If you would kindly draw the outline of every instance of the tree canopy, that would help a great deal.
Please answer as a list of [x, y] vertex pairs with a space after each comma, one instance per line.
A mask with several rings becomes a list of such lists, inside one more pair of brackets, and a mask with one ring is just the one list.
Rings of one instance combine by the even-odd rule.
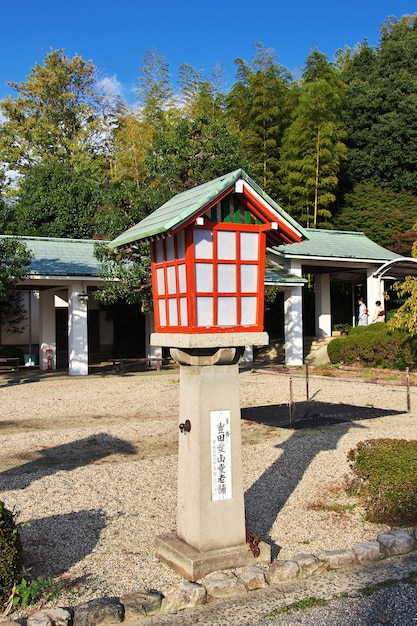
[[100, 187], [104, 184], [107, 174], [107, 137], [111, 116], [110, 108], [96, 86], [94, 64], [90, 61], [86, 62], [78, 55], [71, 59], [66, 56], [63, 50], [54, 50], [45, 56], [43, 65], [36, 64], [23, 84], [10, 83], [18, 95], [4, 99], [0, 105], [5, 120], [0, 127], [0, 161], [15, 173], [13, 193], [15, 200], [12, 206], [16, 216], [17, 233], [51, 235], [65, 237], [93, 236], [94, 232], [91, 217], [99, 203]]
[[416, 17], [405, 16], [398, 21], [388, 18], [382, 27], [380, 41], [374, 50], [366, 42], [355, 50], [342, 67], [342, 75], [347, 85], [346, 101], [344, 111], [344, 119], [348, 129], [348, 170], [351, 181], [355, 183], [369, 183], [393, 191], [407, 190], [417, 195], [417, 153], [415, 149], [417, 130], [417, 58], [415, 53], [417, 45]]
[[0, 238], [0, 324], [8, 323], [10, 329], [16, 333], [19, 329], [19, 325], [23, 321], [25, 312], [21, 302], [19, 294], [14, 291], [19, 281], [26, 277], [28, 273], [30, 263], [31, 255], [26, 245], [17, 239], [13, 238]]
[[[338, 50], [333, 62], [317, 49], [311, 51], [299, 76], [295, 78], [281, 63], [275, 50], [256, 43], [252, 62], [237, 58], [235, 80], [228, 90], [221, 63], [209, 74], [184, 62], [173, 78], [167, 59], [156, 50], [146, 51], [139, 69], [135, 106], [129, 106], [119, 98], [110, 100], [101, 92], [94, 63], [76, 55], [70, 59], [62, 49], [50, 51], [21, 84], [10, 83], [16, 95], [0, 102], [3, 120], [0, 124], [0, 228], [7, 233], [112, 239], [164, 203], [170, 196], [241, 166], [256, 182], [302, 224], [318, 228], [360, 229], [381, 245], [408, 254], [415, 238], [417, 178], [417, 17], [405, 16], [400, 19], [389, 18], [382, 26], [378, 44], [372, 47], [365, 41], [352, 49]], [[140, 279], [147, 282], [145, 270]]]

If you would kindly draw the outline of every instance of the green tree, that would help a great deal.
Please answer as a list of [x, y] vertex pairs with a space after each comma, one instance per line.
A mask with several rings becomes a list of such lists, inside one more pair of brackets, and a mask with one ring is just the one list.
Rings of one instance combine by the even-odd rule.
[[[412, 276], [407, 276], [405, 280], [406, 281], [394, 283], [393, 289], [397, 291], [399, 297], [406, 298], [405, 302], [398, 308], [393, 317], [389, 320], [388, 324], [390, 328], [399, 328], [405, 330], [411, 335], [417, 335], [417, 278]], [[412, 254], [413, 258], [417, 258], [417, 241], [415, 241], [413, 245]], [[417, 232], [417, 221], [413, 229]]]
[[92, 161], [99, 152], [101, 134], [107, 130], [106, 117], [103, 113], [103, 99], [96, 88], [95, 69], [92, 61], [85, 62], [79, 55], [69, 59], [62, 50], [52, 50], [44, 59], [44, 65], [36, 64], [26, 81], [21, 84], [9, 83], [18, 95], [14, 98], [8, 97], [0, 103], [0, 107], [5, 119], [0, 129], [0, 145], [2, 161], [8, 164], [9, 168], [24, 174], [33, 166], [45, 161], [49, 163], [68, 162], [82, 168], [81, 161], [87, 162], [89, 170]]
[[137, 97], [143, 119], [148, 122], [155, 131], [164, 123], [167, 111], [170, 109], [173, 103], [173, 87], [170, 80], [169, 65], [164, 56], [160, 55], [157, 50], [147, 50], [143, 57], [143, 63], [140, 69], [140, 75], [138, 80]]
[[342, 204], [334, 218], [334, 226], [339, 229], [365, 232], [368, 237], [380, 245], [403, 255], [410, 255], [412, 244], [417, 235], [417, 231], [413, 229], [417, 212], [417, 197], [407, 191], [395, 192], [379, 188], [371, 184], [357, 183], [350, 193], [345, 194]]
[[[62, 50], [54, 50], [45, 56], [43, 65], [36, 64], [26, 81], [21, 84], [10, 83], [18, 95], [7, 98], [0, 103], [0, 107], [5, 119], [0, 128], [0, 161], [17, 174], [16, 196], [17, 194], [16, 213], [20, 234], [34, 234], [68, 236], [89, 236], [93, 233], [91, 217], [98, 194], [98, 188], [106, 179], [108, 163], [108, 147], [109, 125], [112, 120], [113, 110], [97, 88], [94, 67], [91, 61], [86, 62], [79, 55], [69, 59]], [[78, 229], [73, 226], [76, 222], [80, 223]], [[65, 230], [66, 219], [70, 229]], [[65, 185], [72, 193], [65, 192]], [[34, 231], [35, 221], [39, 229]]]
[[347, 174], [351, 183], [368, 183], [384, 189], [397, 192], [404, 189], [417, 196], [417, 57], [415, 53], [417, 46], [417, 17], [405, 16], [399, 20], [388, 18], [382, 27], [379, 45], [372, 49], [366, 41], [342, 61], [342, 72], [347, 88], [344, 116], [348, 134], [348, 149]]
[[209, 119], [203, 115], [194, 119], [180, 119], [174, 123], [156, 138], [152, 151], [146, 162], [150, 175], [154, 180], [154, 186], [158, 185], [161, 191], [161, 197], [165, 196], [165, 200], [175, 194], [208, 181], [231, 170], [241, 167], [242, 159], [238, 144], [238, 135], [224, 120]]
[[287, 210], [302, 223], [314, 228], [319, 227], [331, 227], [331, 208], [336, 199], [336, 192], [339, 182], [340, 167], [346, 153], [345, 134], [341, 118], [344, 87], [337, 69], [319, 51], [313, 51], [307, 59], [300, 90], [299, 101], [294, 111], [292, 121], [284, 133], [281, 156], [282, 197]]
[[26, 245], [16, 238], [2, 237], [0, 239], [0, 324], [8, 324], [12, 331], [18, 332], [20, 325], [24, 318], [25, 312], [21, 302], [19, 294], [15, 290], [18, 282], [27, 276], [29, 269], [31, 254]]
[[86, 178], [82, 172], [77, 172], [69, 165], [65, 163], [59, 163], [53, 164], [43, 163], [33, 167], [22, 179], [19, 190], [19, 199], [16, 210], [18, 234], [55, 237], [82, 238], [91, 238], [96, 234], [95, 215], [102, 199], [102, 190], [98, 183], [94, 183]]
[[113, 130], [113, 150], [110, 173], [112, 180], [116, 182], [127, 181], [131, 181], [136, 187], [139, 190], [147, 177], [147, 173], [145, 165], [145, 159], [151, 147], [153, 138], [154, 130], [149, 123], [140, 119], [137, 112], [124, 108], [117, 117], [117, 122]]
[[7, 181], [5, 172], [0, 167], [0, 233], [7, 234], [11, 234], [15, 229], [15, 225], [14, 221], [15, 215], [13, 202], [9, 197], [7, 186]]
[[277, 197], [279, 188], [279, 178], [278, 174], [281, 144], [284, 131], [289, 122], [291, 110], [292, 100], [289, 88], [290, 74], [280, 63], [274, 50], [265, 48], [257, 42], [255, 58], [251, 66], [242, 59], [237, 59], [235, 63], [237, 67], [237, 79], [226, 99], [229, 116], [237, 126], [240, 136], [240, 147], [248, 162], [248, 171], [271, 196]]
[[124, 105], [119, 105], [112, 130], [112, 150], [110, 162], [110, 180], [103, 190], [103, 200], [96, 214], [95, 224], [97, 237], [112, 238], [138, 221], [166, 200], [166, 191], [162, 194], [159, 186], [150, 175], [146, 163], [146, 159], [152, 151], [153, 145], [157, 136], [166, 130], [171, 115], [170, 110], [174, 103], [168, 63], [157, 51], [147, 50], [144, 56], [138, 83], [137, 93], [138, 105], [134, 110]]
[[224, 104], [224, 96], [220, 88], [224, 83], [224, 73], [221, 65], [217, 65], [212, 74], [211, 78], [207, 79], [203, 76], [203, 70], [197, 70], [191, 66], [184, 63], [180, 65], [178, 80], [180, 87], [179, 97], [180, 107], [175, 113], [182, 118], [195, 119], [202, 116], [212, 119], [218, 120], [225, 117]]
[[102, 304], [108, 307], [123, 301], [129, 304], [140, 304], [143, 311], [150, 311], [152, 304], [150, 260], [149, 248], [147, 244], [143, 244], [134, 250], [111, 250], [105, 243], [97, 242], [95, 249], [95, 257], [101, 261], [100, 276], [105, 282], [99, 286], [95, 293], [95, 298]]

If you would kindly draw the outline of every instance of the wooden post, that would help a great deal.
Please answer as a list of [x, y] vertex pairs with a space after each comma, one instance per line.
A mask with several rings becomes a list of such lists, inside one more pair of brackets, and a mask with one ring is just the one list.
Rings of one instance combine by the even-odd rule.
[[306, 385], [306, 401], [309, 401], [309, 372], [308, 363], [305, 363], [305, 367]]
[[406, 377], [407, 397], [407, 412], [410, 412], [411, 410], [410, 388], [410, 376], [409, 367], [407, 367], [406, 370]]
[[290, 426], [292, 428], [294, 428], [294, 415], [293, 394], [293, 388], [292, 379], [290, 376], [289, 381], [289, 406]]

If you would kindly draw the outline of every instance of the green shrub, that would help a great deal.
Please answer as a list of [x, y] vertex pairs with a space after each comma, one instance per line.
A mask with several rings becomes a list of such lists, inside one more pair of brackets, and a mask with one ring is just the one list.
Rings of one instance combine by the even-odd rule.
[[328, 356], [332, 364], [337, 364], [343, 361], [342, 355], [343, 343], [346, 338], [339, 337], [331, 340], [327, 347]]
[[17, 525], [14, 514], [5, 508], [4, 503], [0, 501], [0, 606], [5, 605], [11, 594], [15, 583], [21, 579], [22, 561], [22, 549]]
[[404, 369], [415, 365], [417, 356], [417, 339], [400, 330], [388, 330], [386, 323], [378, 323], [367, 326], [360, 326], [352, 328], [348, 336], [333, 339], [328, 345], [328, 355], [332, 364], [342, 363], [347, 364], [358, 363], [364, 366], [385, 368]]
[[25, 606], [34, 604], [41, 599], [45, 602], [49, 600], [53, 600], [59, 597], [63, 587], [63, 583], [54, 583], [50, 577], [46, 578], [40, 576], [35, 579], [29, 580], [22, 578], [21, 582], [15, 585], [15, 594], [13, 600], [13, 605], [25, 607]]
[[356, 448], [351, 450], [348, 454], [348, 460], [355, 477], [350, 486], [359, 496], [366, 510], [366, 515], [368, 520], [375, 523], [385, 523], [394, 526], [412, 526], [417, 524], [417, 483], [415, 478], [417, 474], [417, 440], [389, 439], [377, 439], [359, 442]]

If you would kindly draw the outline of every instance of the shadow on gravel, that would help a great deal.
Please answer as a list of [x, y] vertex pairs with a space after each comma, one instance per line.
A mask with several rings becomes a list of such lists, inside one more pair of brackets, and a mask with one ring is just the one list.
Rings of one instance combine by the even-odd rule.
[[[131, 443], [105, 433], [100, 433], [65, 444], [36, 451], [31, 454], [31, 460], [23, 464], [0, 473], [0, 487], [3, 492], [11, 489], [24, 489], [34, 481], [59, 471], [67, 471], [94, 463], [112, 455], [132, 455], [136, 453], [136, 449]], [[7, 483], [10, 478], [10, 487]]]
[[[403, 412], [348, 405], [308, 401], [297, 403], [296, 414], [294, 418], [295, 427], [292, 436], [275, 447], [283, 450], [281, 456], [253, 484], [245, 494], [245, 505], [248, 528], [249, 532], [254, 532], [261, 536], [265, 542], [271, 545], [273, 559], [279, 554], [280, 548], [270, 536], [270, 531], [279, 513], [301, 481], [305, 472], [317, 454], [321, 452], [336, 449], [339, 441], [349, 430], [364, 428], [356, 421], [399, 414]], [[288, 405], [273, 405], [242, 409], [242, 419], [277, 427], [289, 428], [289, 412]], [[346, 468], [334, 467], [334, 478], [342, 478], [347, 469], [347, 464]], [[281, 540], [285, 543], [285, 535]]]
[[[295, 429], [309, 428], [347, 422], [401, 414], [406, 411], [398, 411], [388, 410], [366, 406], [360, 406], [345, 404], [336, 404], [311, 400], [298, 402], [294, 406], [293, 418]], [[283, 428], [291, 428], [290, 422], [289, 405], [286, 404], [275, 405], [259, 406], [241, 409], [241, 415], [242, 419], [271, 426]]]
[[92, 552], [99, 540], [101, 532], [106, 527], [106, 515], [100, 510], [82, 510], [76, 512], [37, 519], [29, 520], [29, 526], [21, 526], [20, 533], [24, 550], [24, 564], [26, 568], [30, 568], [31, 575], [34, 579], [39, 576], [50, 577], [61, 575]]

